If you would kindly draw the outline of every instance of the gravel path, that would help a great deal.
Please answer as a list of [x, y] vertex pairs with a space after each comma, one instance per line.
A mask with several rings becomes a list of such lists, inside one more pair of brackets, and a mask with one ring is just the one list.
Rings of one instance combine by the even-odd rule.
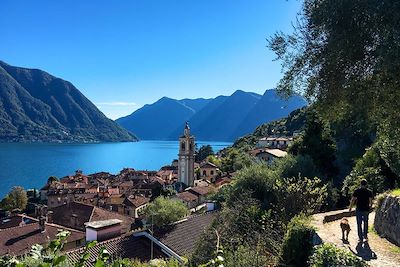
[[[357, 228], [356, 220], [355, 216], [347, 217], [351, 226], [351, 230], [348, 243], [344, 243], [341, 238], [342, 236], [340, 226], [340, 219], [331, 222], [323, 223], [324, 218], [328, 215], [336, 213], [344, 212], [346, 210], [338, 211], [313, 215], [313, 223], [317, 230], [318, 235], [322, 240], [322, 242], [328, 242], [344, 248], [348, 249], [358, 256], [367, 261], [370, 266], [389, 267], [400, 267], [400, 248], [391, 243], [385, 239], [380, 237], [374, 232], [369, 232], [368, 236], [369, 240], [368, 243], [358, 243]], [[373, 211], [369, 216], [369, 224], [371, 230], [374, 222], [375, 214]]]

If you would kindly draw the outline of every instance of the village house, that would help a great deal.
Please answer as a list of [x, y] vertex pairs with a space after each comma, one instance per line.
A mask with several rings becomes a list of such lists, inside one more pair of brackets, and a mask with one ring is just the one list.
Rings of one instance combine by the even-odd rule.
[[177, 199], [184, 203], [187, 207], [189, 209], [193, 209], [197, 207], [198, 205], [198, 196], [188, 191], [184, 191], [179, 193], [178, 193], [171, 198], [176, 199]]
[[257, 147], [262, 148], [276, 148], [286, 150], [289, 145], [293, 142], [293, 137], [266, 137], [259, 139], [257, 143]]
[[0, 229], [5, 229], [14, 227], [21, 226], [32, 223], [36, 223], [38, 221], [37, 220], [31, 217], [21, 214], [10, 214], [10, 215], [5, 217], [1, 219], [0, 224]]
[[16, 226], [7, 227], [0, 230], [0, 256], [21, 256], [29, 252], [32, 246], [33, 245], [38, 244], [46, 247], [50, 240], [54, 240], [59, 232], [59, 230], [64, 230], [70, 232], [70, 234], [66, 241], [64, 248], [64, 250], [70, 250], [82, 246], [85, 242], [85, 233], [81, 231], [75, 230], [52, 223], [46, 222], [44, 218], [40, 220], [30, 217], [24, 216], [25, 219], [29, 218], [29, 223], [21, 223]]
[[214, 182], [217, 176], [219, 171], [218, 167], [214, 164], [210, 162], [205, 162], [201, 163], [199, 168], [200, 170], [200, 178], [212, 182]]
[[91, 194], [95, 194], [99, 193], [99, 186], [97, 185], [91, 185], [91, 186], [86, 188], [85, 191], [85, 193]]
[[201, 186], [197, 186], [193, 187], [188, 188], [184, 191], [176, 194], [173, 198], [175, 198], [181, 201], [190, 209], [194, 209], [199, 206], [205, 203], [207, 195], [212, 192], [212, 187], [210, 186], [205, 187]]
[[52, 209], [51, 208], [52, 214], [51, 222], [70, 228], [82, 231], [85, 231], [85, 223], [89, 222], [105, 220], [112, 219], [118, 219], [122, 221], [122, 231], [123, 233], [127, 232], [131, 230], [131, 226], [134, 222], [133, 218], [119, 214], [115, 212], [109, 211], [105, 209], [82, 203], [76, 202], [72, 202]]
[[[106, 241], [100, 241], [94, 246], [88, 249], [89, 257], [85, 265], [87, 267], [94, 267], [97, 259], [104, 248], [110, 253], [111, 258], [125, 258], [134, 260], [138, 260], [142, 262], [147, 262], [153, 259], [164, 259], [172, 257], [179, 258], [183, 263], [183, 260], [175, 253], [153, 237], [149, 233], [144, 232], [127, 235], [122, 235]], [[72, 266], [78, 263], [83, 253], [87, 251], [83, 248], [72, 250], [65, 253]]]
[[101, 183], [101, 181], [105, 181], [105, 180], [109, 181], [113, 180], [115, 176], [107, 172], [100, 172], [96, 173], [88, 175], [89, 184], [94, 185], [100, 185]]
[[130, 196], [125, 198], [123, 202], [122, 203], [123, 214], [130, 216], [134, 218], [139, 218], [140, 212], [144, 210], [149, 203], [150, 202], [150, 198], [138, 195], [132, 195]]
[[[94, 246], [88, 249], [89, 257], [86, 266], [93, 267], [95, 262], [103, 248], [107, 250], [112, 258], [116, 257], [132, 259], [136, 259], [146, 263], [152, 259], [160, 259], [175, 258], [181, 265], [186, 261], [183, 259], [189, 257], [195, 251], [196, 245], [199, 241], [204, 230], [211, 225], [217, 214], [216, 212], [208, 212], [203, 214], [191, 216], [173, 224], [174, 227], [157, 230], [152, 234], [146, 231], [140, 231], [125, 235], [120, 236], [104, 241], [100, 241]], [[70, 263], [74, 264], [78, 262], [85, 248], [68, 251], [66, 254]], [[108, 224], [112, 224], [115, 228], [114, 224], [106, 222], [94, 225], [96, 227], [109, 227]], [[97, 235], [93, 233], [89, 236], [93, 236], [92, 240], [99, 240], [95, 238]], [[92, 226], [87, 224], [90, 228]]]
[[174, 176], [174, 171], [172, 170], [161, 170], [157, 172], [157, 176], [160, 177], [163, 181], [167, 182], [171, 182], [173, 180]]
[[260, 160], [266, 162], [270, 164], [276, 159], [285, 157], [287, 154], [287, 152], [279, 149], [262, 149], [255, 153], [255, 156]]
[[107, 210], [117, 212], [121, 214], [125, 214], [124, 213], [122, 205], [126, 197], [124, 194], [120, 194], [118, 195], [110, 195], [110, 197], [106, 198], [104, 208]]
[[120, 191], [118, 186], [116, 186], [112, 185], [112, 186], [107, 187], [107, 190], [108, 194], [110, 197], [114, 195], [120, 195]]
[[194, 180], [194, 186], [196, 187], [198, 186], [205, 187], [210, 185], [210, 182], [206, 180], [201, 179], [198, 179]]
[[197, 196], [198, 200], [198, 206], [206, 201], [207, 194], [208, 196], [212, 191], [212, 187], [205, 187], [195, 186], [197, 187], [192, 187], [187, 189], [187, 191]]
[[124, 194], [131, 190], [133, 187], [134, 189], [134, 182], [131, 180], [127, 181], [120, 182], [117, 186], [120, 194]]

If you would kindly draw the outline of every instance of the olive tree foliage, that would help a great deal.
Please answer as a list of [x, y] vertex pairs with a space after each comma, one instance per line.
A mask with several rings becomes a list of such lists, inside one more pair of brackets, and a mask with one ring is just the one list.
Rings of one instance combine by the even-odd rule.
[[[275, 262], [279, 251], [279, 245], [281, 241], [279, 230], [274, 228], [271, 218], [271, 212], [265, 211], [260, 202], [252, 197], [250, 192], [242, 191], [241, 194], [230, 195], [230, 200], [226, 202], [212, 225], [203, 233], [197, 246], [190, 260], [191, 266], [196, 266], [210, 262], [218, 256], [218, 251], [225, 258], [224, 266], [259, 266], [263, 263], [267, 263], [271, 265]], [[220, 243], [219, 250], [215, 249], [217, 243]]]
[[254, 160], [246, 151], [242, 149], [238, 149], [233, 147], [230, 147], [225, 149], [221, 152], [223, 156], [221, 162], [221, 171], [229, 173], [234, 172], [240, 170], [245, 167], [250, 166], [254, 161]]
[[298, 92], [313, 102], [319, 113], [334, 126], [337, 136], [347, 140], [338, 144], [341, 151], [348, 150], [340, 156], [341, 160], [348, 163], [362, 155], [365, 148], [374, 143], [378, 143], [381, 156], [393, 173], [400, 177], [400, 114], [397, 103], [400, 98], [400, 2], [395, 0], [305, 0], [294, 27], [294, 33], [289, 35], [282, 33], [277, 33], [268, 40], [269, 46], [277, 56], [277, 60], [281, 61], [284, 74], [277, 87], [281, 95], [288, 96]]
[[399, 72], [400, 66], [400, 3], [395, 0], [305, 0], [302, 9], [295, 24], [295, 30], [293, 34], [276, 33], [269, 41], [269, 47], [277, 54], [277, 59], [282, 61], [284, 75], [278, 85], [278, 89], [281, 94], [287, 96], [297, 92], [301, 93], [312, 101], [318, 101], [324, 112], [334, 117], [342, 115], [355, 110], [367, 115], [368, 119], [380, 121], [383, 115], [393, 121], [400, 116], [394, 105], [399, 98], [400, 94], [398, 88], [400, 80]]
[[368, 188], [372, 190], [374, 194], [382, 193], [390, 189], [396, 188], [400, 182], [398, 177], [387, 164], [383, 158], [384, 153], [380, 152], [380, 145], [375, 143], [372, 147], [368, 148], [363, 157], [357, 160], [355, 166], [348, 176], [346, 176], [342, 190], [344, 195], [350, 197], [354, 191], [354, 190], [358, 188], [362, 179], [367, 180], [368, 184]]
[[180, 201], [176, 199], [171, 199], [162, 196], [158, 197], [152, 202], [147, 206], [144, 212], [148, 224], [154, 224], [155, 227], [160, 228], [165, 227], [168, 225], [181, 219], [188, 214], [188, 210], [186, 206]]
[[26, 208], [28, 201], [27, 193], [22, 186], [16, 186], [11, 189], [11, 191], [2, 199], [1, 204], [2, 208], [10, 211], [16, 209], [23, 210]]
[[[327, 193], [327, 187], [317, 178], [308, 178], [302, 175], [315, 173], [315, 167], [309, 157], [297, 156], [289, 156], [270, 166], [264, 164], [256, 163], [244, 168], [236, 173], [233, 183], [213, 197], [222, 205], [222, 209], [212, 227], [203, 235], [191, 260], [193, 264], [204, 263], [215, 257], [216, 230], [219, 234], [219, 240], [223, 248], [225, 262], [224, 266], [251, 266], [274, 265], [278, 260], [281, 245], [286, 225], [292, 217], [300, 213], [309, 214], [319, 210], [326, 201]], [[311, 167], [311, 171], [307, 171], [307, 167]]]

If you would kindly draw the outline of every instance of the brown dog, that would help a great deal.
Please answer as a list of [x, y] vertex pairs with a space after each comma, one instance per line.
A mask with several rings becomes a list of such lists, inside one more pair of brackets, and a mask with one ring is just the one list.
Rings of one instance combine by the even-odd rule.
[[351, 230], [348, 219], [347, 218], [343, 218], [340, 223], [340, 225], [342, 232], [342, 240], [344, 241], [348, 241], [348, 237], [349, 233]]

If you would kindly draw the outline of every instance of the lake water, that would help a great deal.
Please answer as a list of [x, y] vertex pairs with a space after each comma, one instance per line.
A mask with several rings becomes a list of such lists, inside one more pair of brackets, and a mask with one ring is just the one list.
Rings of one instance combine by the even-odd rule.
[[[12, 186], [20, 185], [26, 188], [41, 188], [50, 176], [62, 177], [74, 173], [77, 169], [81, 170], [86, 174], [103, 171], [114, 173], [118, 173], [122, 168], [129, 167], [139, 170], [158, 170], [163, 166], [171, 163], [173, 159], [177, 159], [178, 149], [178, 141], [139, 141], [141, 142], [123, 143], [76, 144], [33, 144], [11, 143], [0, 143], [0, 197], [2, 197], [9, 191]], [[198, 146], [209, 144], [213, 147], [214, 151], [220, 150], [230, 145], [230, 143], [218, 142], [205, 142], [197, 141]]]

